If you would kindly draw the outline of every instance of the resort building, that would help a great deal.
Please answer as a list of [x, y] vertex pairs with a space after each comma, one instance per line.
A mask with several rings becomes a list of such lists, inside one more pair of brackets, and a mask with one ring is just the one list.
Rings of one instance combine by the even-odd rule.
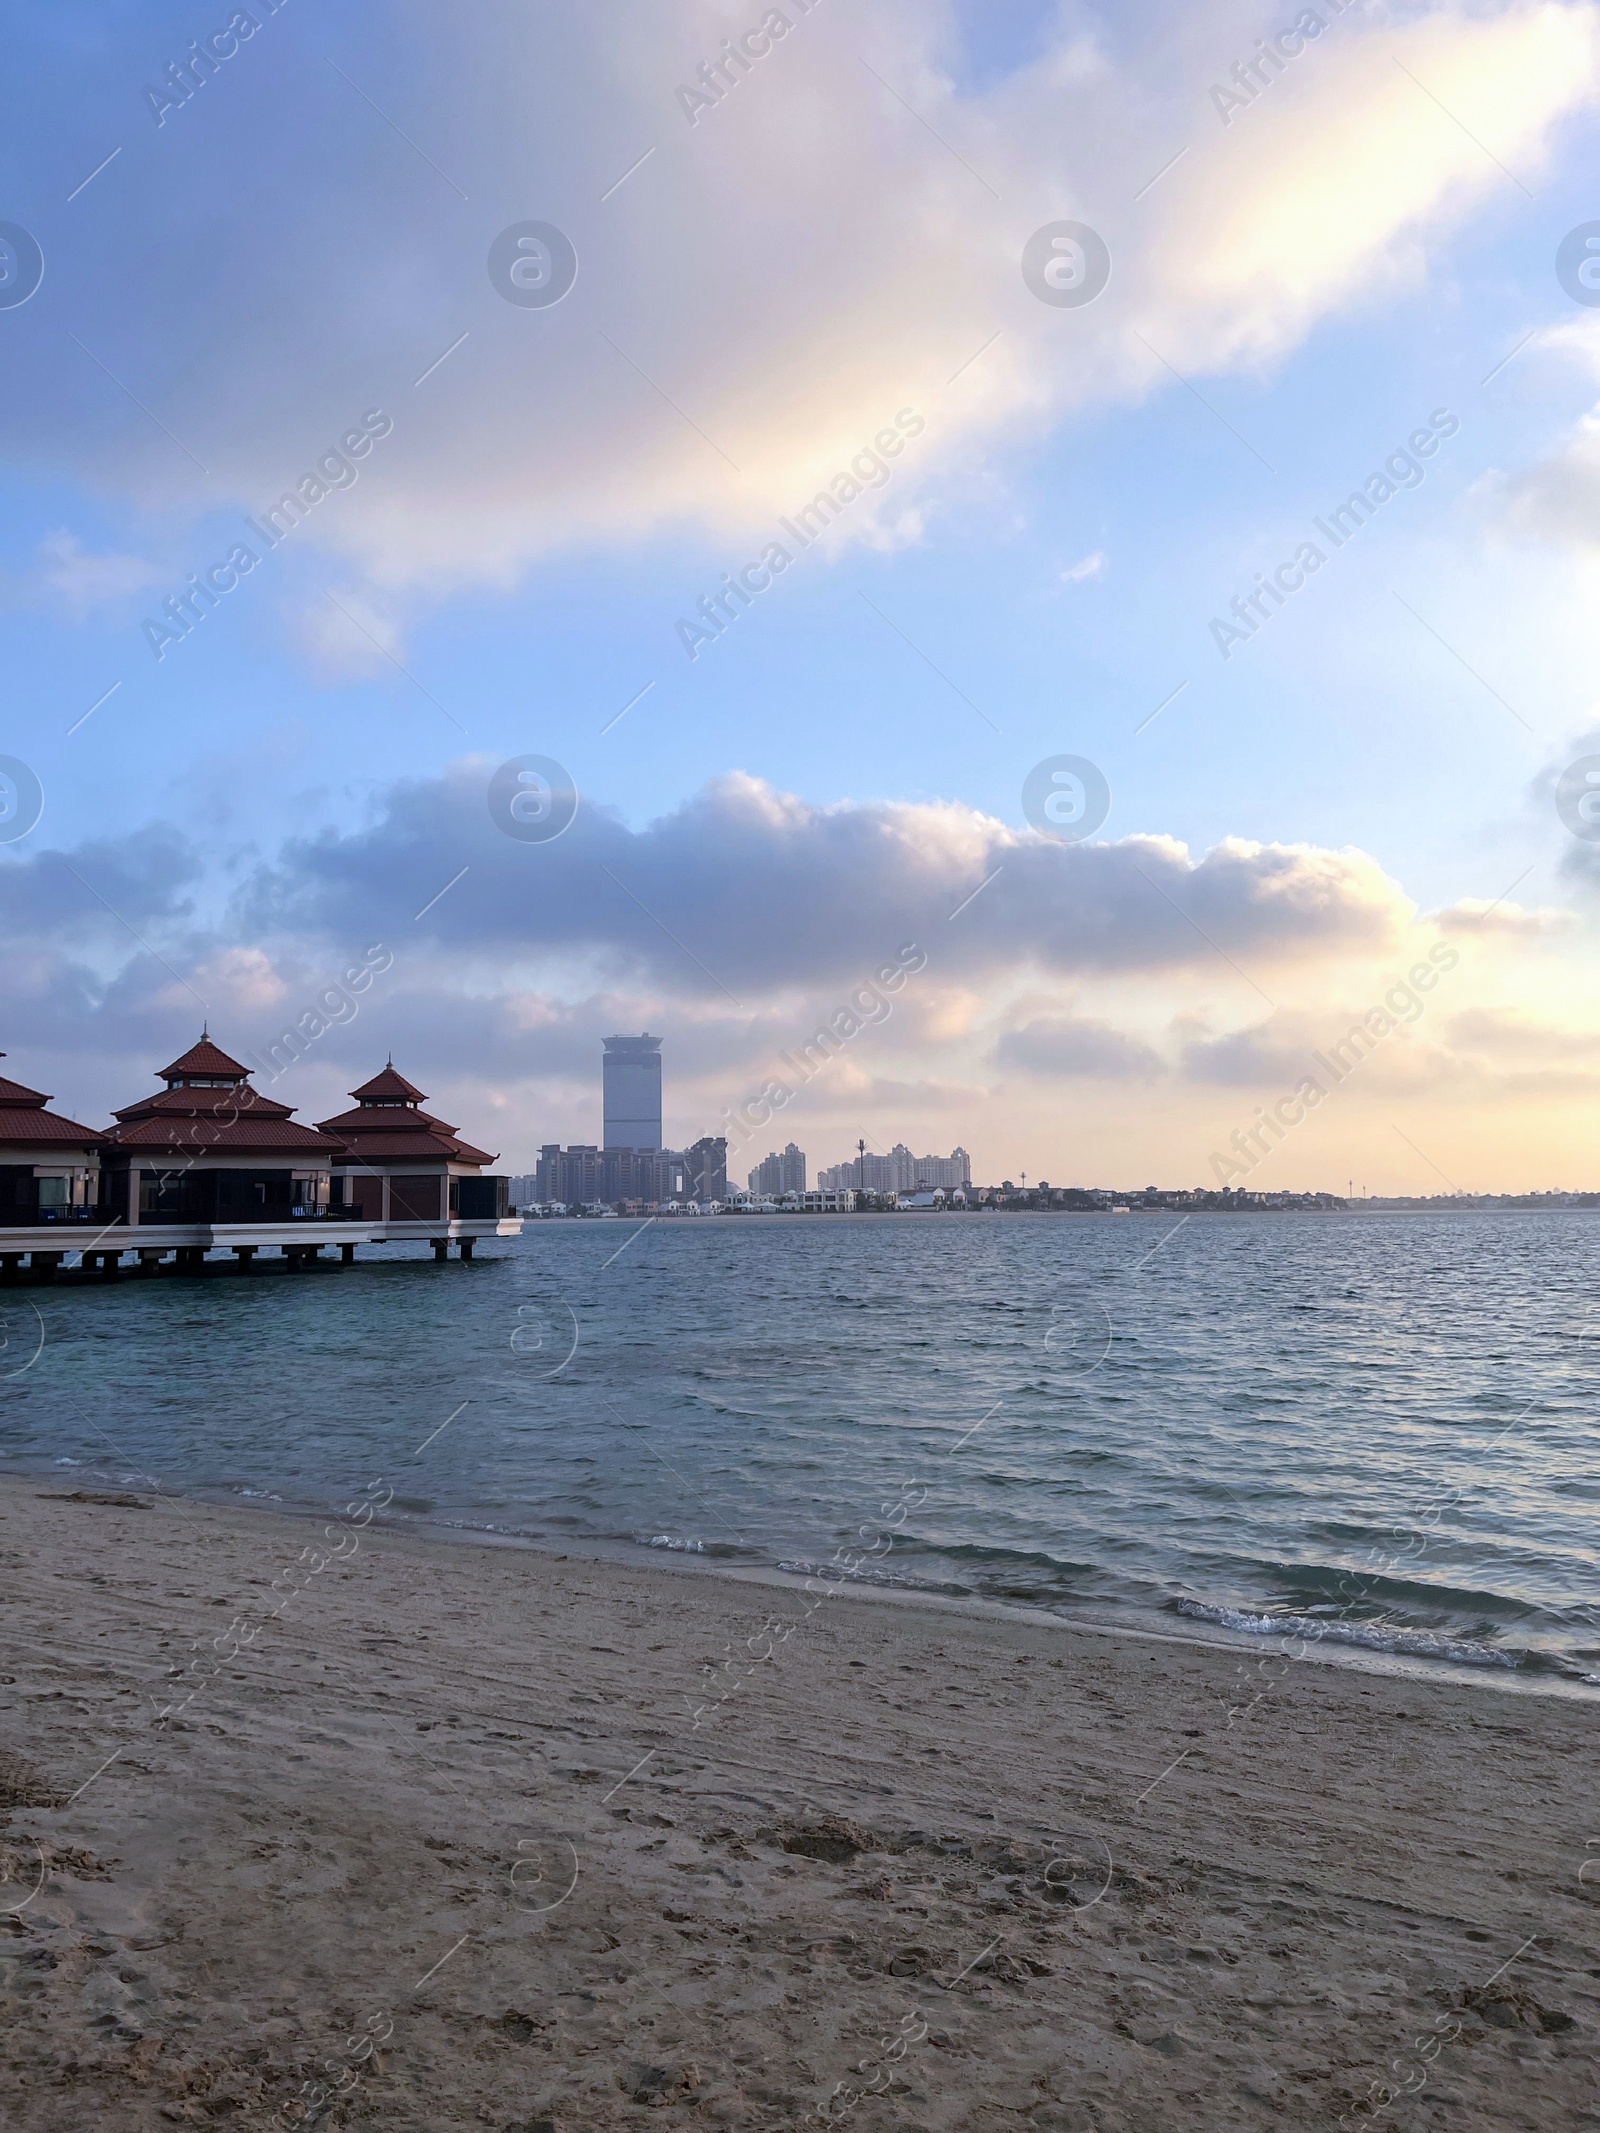
[[147, 1270], [171, 1258], [182, 1271], [197, 1271], [211, 1250], [228, 1251], [247, 1271], [261, 1251], [279, 1252], [293, 1272], [335, 1247], [348, 1264], [358, 1245], [423, 1239], [441, 1261], [454, 1244], [465, 1260], [478, 1238], [519, 1234], [522, 1223], [508, 1215], [508, 1180], [483, 1174], [494, 1158], [421, 1109], [424, 1096], [390, 1066], [353, 1093], [359, 1106], [318, 1128], [296, 1123], [292, 1109], [257, 1092], [246, 1068], [203, 1034], [199, 1041], [158, 1075], [165, 1088], [119, 1110], [108, 1130], [93, 1129], [52, 1113], [42, 1093], [0, 1076], [0, 1279], [14, 1279], [26, 1259], [31, 1275], [50, 1278], [74, 1250], [83, 1269], [113, 1273], [130, 1251]]
[[88, 1219], [99, 1199], [100, 1151], [103, 1136], [97, 1131], [47, 1110], [50, 1097], [0, 1075], [0, 1226], [29, 1225]]
[[333, 1173], [335, 1195], [353, 1219], [369, 1219], [393, 1226], [419, 1225], [418, 1235], [436, 1229], [442, 1219], [493, 1220], [508, 1215], [509, 1179], [482, 1175], [496, 1157], [460, 1139], [456, 1128], [420, 1109], [426, 1095], [397, 1072], [391, 1060], [380, 1073], [351, 1093], [358, 1107], [321, 1122], [318, 1134], [334, 1144]]
[[204, 1036], [196, 1045], [158, 1074], [166, 1088], [114, 1113], [117, 1123], [104, 1135], [102, 1196], [107, 1220], [130, 1226], [288, 1221], [325, 1214], [329, 1208], [332, 1164], [339, 1147], [314, 1129], [293, 1123], [292, 1109], [263, 1096], [250, 1085], [248, 1070]]

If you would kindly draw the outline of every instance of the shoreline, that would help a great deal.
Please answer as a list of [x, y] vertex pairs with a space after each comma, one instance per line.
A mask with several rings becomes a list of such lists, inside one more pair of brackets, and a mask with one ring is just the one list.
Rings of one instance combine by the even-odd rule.
[[[1456, 1660], [1440, 1655], [1380, 1650], [1331, 1638], [1323, 1641], [1289, 1632], [1246, 1632], [1167, 1608], [1091, 1603], [1070, 1611], [936, 1588], [913, 1580], [893, 1582], [844, 1576], [830, 1582], [830, 1596], [980, 1619], [1010, 1620], [1094, 1637], [1125, 1637], [1403, 1680], [1447, 1681], [1469, 1690], [1550, 1697], [1578, 1703], [1600, 1702], [1600, 1682], [1589, 1682], [1530, 1651], [1531, 1664]], [[555, 1540], [413, 1514], [378, 1514], [372, 1532], [414, 1540], [423, 1547], [527, 1552], [556, 1560], [611, 1564], [803, 1593], [813, 1573], [775, 1563], [743, 1562], [611, 1535]], [[317, 1524], [335, 1515], [329, 1509], [220, 1488], [176, 1495], [133, 1480], [103, 1477], [92, 1486], [275, 1520]], [[0, 1494], [46, 1481], [68, 1483], [79, 1472], [44, 1469], [0, 1468]]]
[[1482, 2133], [1589, 2123], [1600, 2026], [1600, 1914], [1581, 1878], [1600, 1816], [1591, 1719], [1559, 1698], [1488, 1699], [1436, 1674], [1406, 1678], [1179, 1638], [1083, 1632], [998, 1607], [820, 1606], [792, 1637], [759, 1626], [771, 1583], [682, 1563], [617, 1563], [345, 1523], [348, 1552], [303, 1547], [304, 1518], [189, 1499], [79, 1500], [60, 1480], [0, 1482], [9, 1641], [0, 1692], [0, 2113], [26, 2133], [162, 2133], [175, 2121], [284, 2133], [308, 2084], [349, 2092], [332, 2125], [618, 2133], [635, 2126], [811, 2133], [849, 2111], [863, 2133], [1235, 2133], [1291, 2123], [1388, 2133], [1373, 2096], [1400, 2059], [1423, 2123]]

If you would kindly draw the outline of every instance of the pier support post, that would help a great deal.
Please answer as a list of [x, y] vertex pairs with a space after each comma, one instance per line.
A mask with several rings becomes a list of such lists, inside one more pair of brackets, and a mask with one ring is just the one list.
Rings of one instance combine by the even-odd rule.
[[30, 1253], [30, 1270], [37, 1278], [48, 1281], [54, 1279], [64, 1255], [58, 1251], [34, 1252]]
[[158, 1248], [137, 1248], [138, 1263], [142, 1272], [153, 1272], [161, 1263], [165, 1256], [164, 1252]]
[[443, 1263], [448, 1260], [449, 1250], [449, 1242], [447, 1238], [443, 1239], [436, 1238], [431, 1240], [433, 1252], [436, 1262]]
[[253, 1271], [255, 1257], [258, 1247], [253, 1245], [232, 1247], [240, 1271], [248, 1273]]
[[475, 1240], [471, 1238], [461, 1238], [458, 1244], [458, 1254], [461, 1260], [468, 1261], [472, 1260]]
[[342, 1265], [349, 1265], [354, 1263], [355, 1249], [354, 1243], [346, 1242], [339, 1245], [341, 1261]]
[[194, 1273], [200, 1271], [205, 1254], [201, 1248], [191, 1247], [177, 1248], [175, 1256], [177, 1269], [180, 1273]]
[[19, 1252], [0, 1253], [0, 1281], [13, 1282], [17, 1278], [22, 1256]]

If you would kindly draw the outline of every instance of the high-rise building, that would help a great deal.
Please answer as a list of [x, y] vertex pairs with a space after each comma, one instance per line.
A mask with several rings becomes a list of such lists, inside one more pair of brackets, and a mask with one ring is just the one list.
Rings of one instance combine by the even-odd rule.
[[728, 1197], [725, 1139], [705, 1138], [688, 1151], [604, 1149], [591, 1145], [543, 1146], [527, 1198], [531, 1204], [577, 1206], [722, 1201]]
[[704, 1137], [685, 1152], [687, 1197], [701, 1203], [715, 1200], [722, 1201], [728, 1198], [727, 1145], [725, 1137]]
[[643, 1034], [635, 1037], [615, 1035], [603, 1040], [603, 1147], [607, 1149], [662, 1149], [662, 1069], [659, 1038]]
[[844, 1163], [818, 1172], [818, 1186], [824, 1189], [856, 1188], [879, 1192], [966, 1188], [970, 1183], [970, 1156], [959, 1145], [947, 1159], [930, 1155], [917, 1157], [903, 1144], [897, 1144], [886, 1156], [861, 1154]]
[[805, 1192], [807, 1188], [807, 1156], [791, 1140], [782, 1153], [771, 1153], [748, 1174], [749, 1191], [768, 1197]]
[[589, 1205], [600, 1200], [603, 1168], [601, 1153], [594, 1145], [577, 1145], [564, 1149], [557, 1144], [547, 1144], [541, 1148], [536, 1177], [536, 1198], [539, 1204]]

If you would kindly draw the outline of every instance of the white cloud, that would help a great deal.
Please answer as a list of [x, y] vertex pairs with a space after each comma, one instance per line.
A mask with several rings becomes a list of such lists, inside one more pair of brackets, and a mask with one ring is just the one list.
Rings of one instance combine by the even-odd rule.
[[1600, 1031], [1556, 1027], [1545, 1021], [1536, 1021], [1517, 1011], [1496, 1007], [1474, 1007], [1455, 1016], [1448, 1027], [1452, 1045], [1462, 1052], [1485, 1056], [1492, 1061], [1530, 1061], [1546, 1064], [1562, 1061], [1588, 1061], [1600, 1065]]
[[[321, 506], [306, 537], [357, 560], [375, 588], [513, 581], [541, 554], [633, 540], [685, 523], [741, 536], [791, 512], [908, 406], [928, 420], [916, 460], [854, 506], [840, 538], [890, 544], [917, 537], [930, 490], [966, 446], [1033, 434], [1068, 413], [1172, 389], [1167, 360], [1194, 374], [1270, 364], [1333, 311], [1423, 274], [1423, 239], [1460, 223], [1504, 178], [1463, 127], [1524, 175], [1538, 168], [1556, 122], [1593, 92], [1595, 7], [1519, 4], [1344, 16], [1231, 128], [1218, 124], [1202, 85], [1238, 45], [1237, 15], [1221, 1], [1179, 13], [1128, 62], [1100, 35], [1065, 27], [1036, 63], [975, 94], [954, 85], [949, 16], [921, 0], [883, 0], [867, 26], [834, 9], [809, 13], [716, 110], [687, 126], [673, 90], [733, 24], [712, 0], [645, 0], [562, 14], [493, 4], [445, 17], [412, 1], [400, 36], [375, 8], [352, 7], [348, 31], [366, 90], [425, 151], [418, 157], [333, 74], [304, 85], [295, 187], [203, 272], [164, 285], [165, 343], [142, 348], [129, 385], [168, 405], [181, 377], [184, 442], [216, 471], [203, 479], [154, 425], [85, 426], [81, 402], [112, 389], [72, 368], [11, 396], [22, 455], [71, 460], [108, 488], [185, 508], [268, 498], [374, 403], [393, 413], [396, 431], [353, 489]], [[572, 293], [546, 312], [503, 303], [484, 264], [500, 223], [531, 200], [572, 233], [582, 264]], [[1060, 216], [1101, 226], [1115, 261], [1106, 293], [1079, 311], [1042, 306], [1023, 284], [1018, 262], [1033, 230]], [[210, 225], [170, 154], [128, 167], [126, 214], [184, 256]], [[115, 365], [145, 267], [107, 257], [82, 336]], [[278, 110], [238, 98], [240, 159], [278, 147]], [[1183, 140], [1182, 166], [1135, 197]], [[646, 148], [655, 151], [608, 200], [600, 197]]]
[[1495, 903], [1485, 899], [1464, 899], [1432, 915], [1432, 922], [1445, 934], [1511, 939], [1530, 939], [1547, 937], [1569, 931], [1576, 922], [1575, 913], [1552, 907], [1527, 908], [1501, 899]]
[[[245, 894], [235, 923], [247, 938], [279, 933], [365, 940], [404, 920], [409, 938], [503, 973], [508, 956], [528, 966], [577, 958], [605, 980], [659, 984], [682, 996], [750, 1003], [821, 982], [856, 982], [907, 942], [920, 945], [939, 986], [1020, 971], [1152, 971], [1214, 966], [1220, 953], [1247, 964], [1306, 963], [1388, 946], [1413, 913], [1405, 893], [1365, 853], [1227, 839], [1197, 859], [1177, 840], [1149, 835], [1075, 846], [1007, 826], [961, 803], [846, 803], [822, 808], [741, 772], [716, 779], [673, 811], [637, 831], [584, 804], [567, 833], [548, 844], [520, 844], [496, 829], [486, 801], [493, 764], [468, 758], [440, 779], [397, 785], [369, 828], [289, 842]], [[463, 867], [461, 880], [412, 926], [412, 915]]]
[[1060, 574], [1063, 583], [1072, 584], [1085, 582], [1102, 576], [1107, 568], [1107, 557], [1102, 550], [1094, 550], [1076, 563], [1063, 569]]
[[1121, 1082], [1153, 1079], [1165, 1070], [1159, 1056], [1152, 1048], [1097, 1019], [1072, 1016], [1041, 1017], [1002, 1036], [995, 1053], [999, 1065], [1042, 1077], [1087, 1078]]
[[42, 539], [36, 561], [17, 589], [22, 595], [64, 613], [72, 621], [82, 621], [99, 610], [127, 603], [161, 581], [161, 573], [153, 563], [132, 554], [92, 553], [78, 537], [63, 528]]
[[402, 633], [388, 605], [347, 587], [313, 600], [298, 612], [298, 636], [319, 680], [331, 682], [391, 675], [404, 656]]

